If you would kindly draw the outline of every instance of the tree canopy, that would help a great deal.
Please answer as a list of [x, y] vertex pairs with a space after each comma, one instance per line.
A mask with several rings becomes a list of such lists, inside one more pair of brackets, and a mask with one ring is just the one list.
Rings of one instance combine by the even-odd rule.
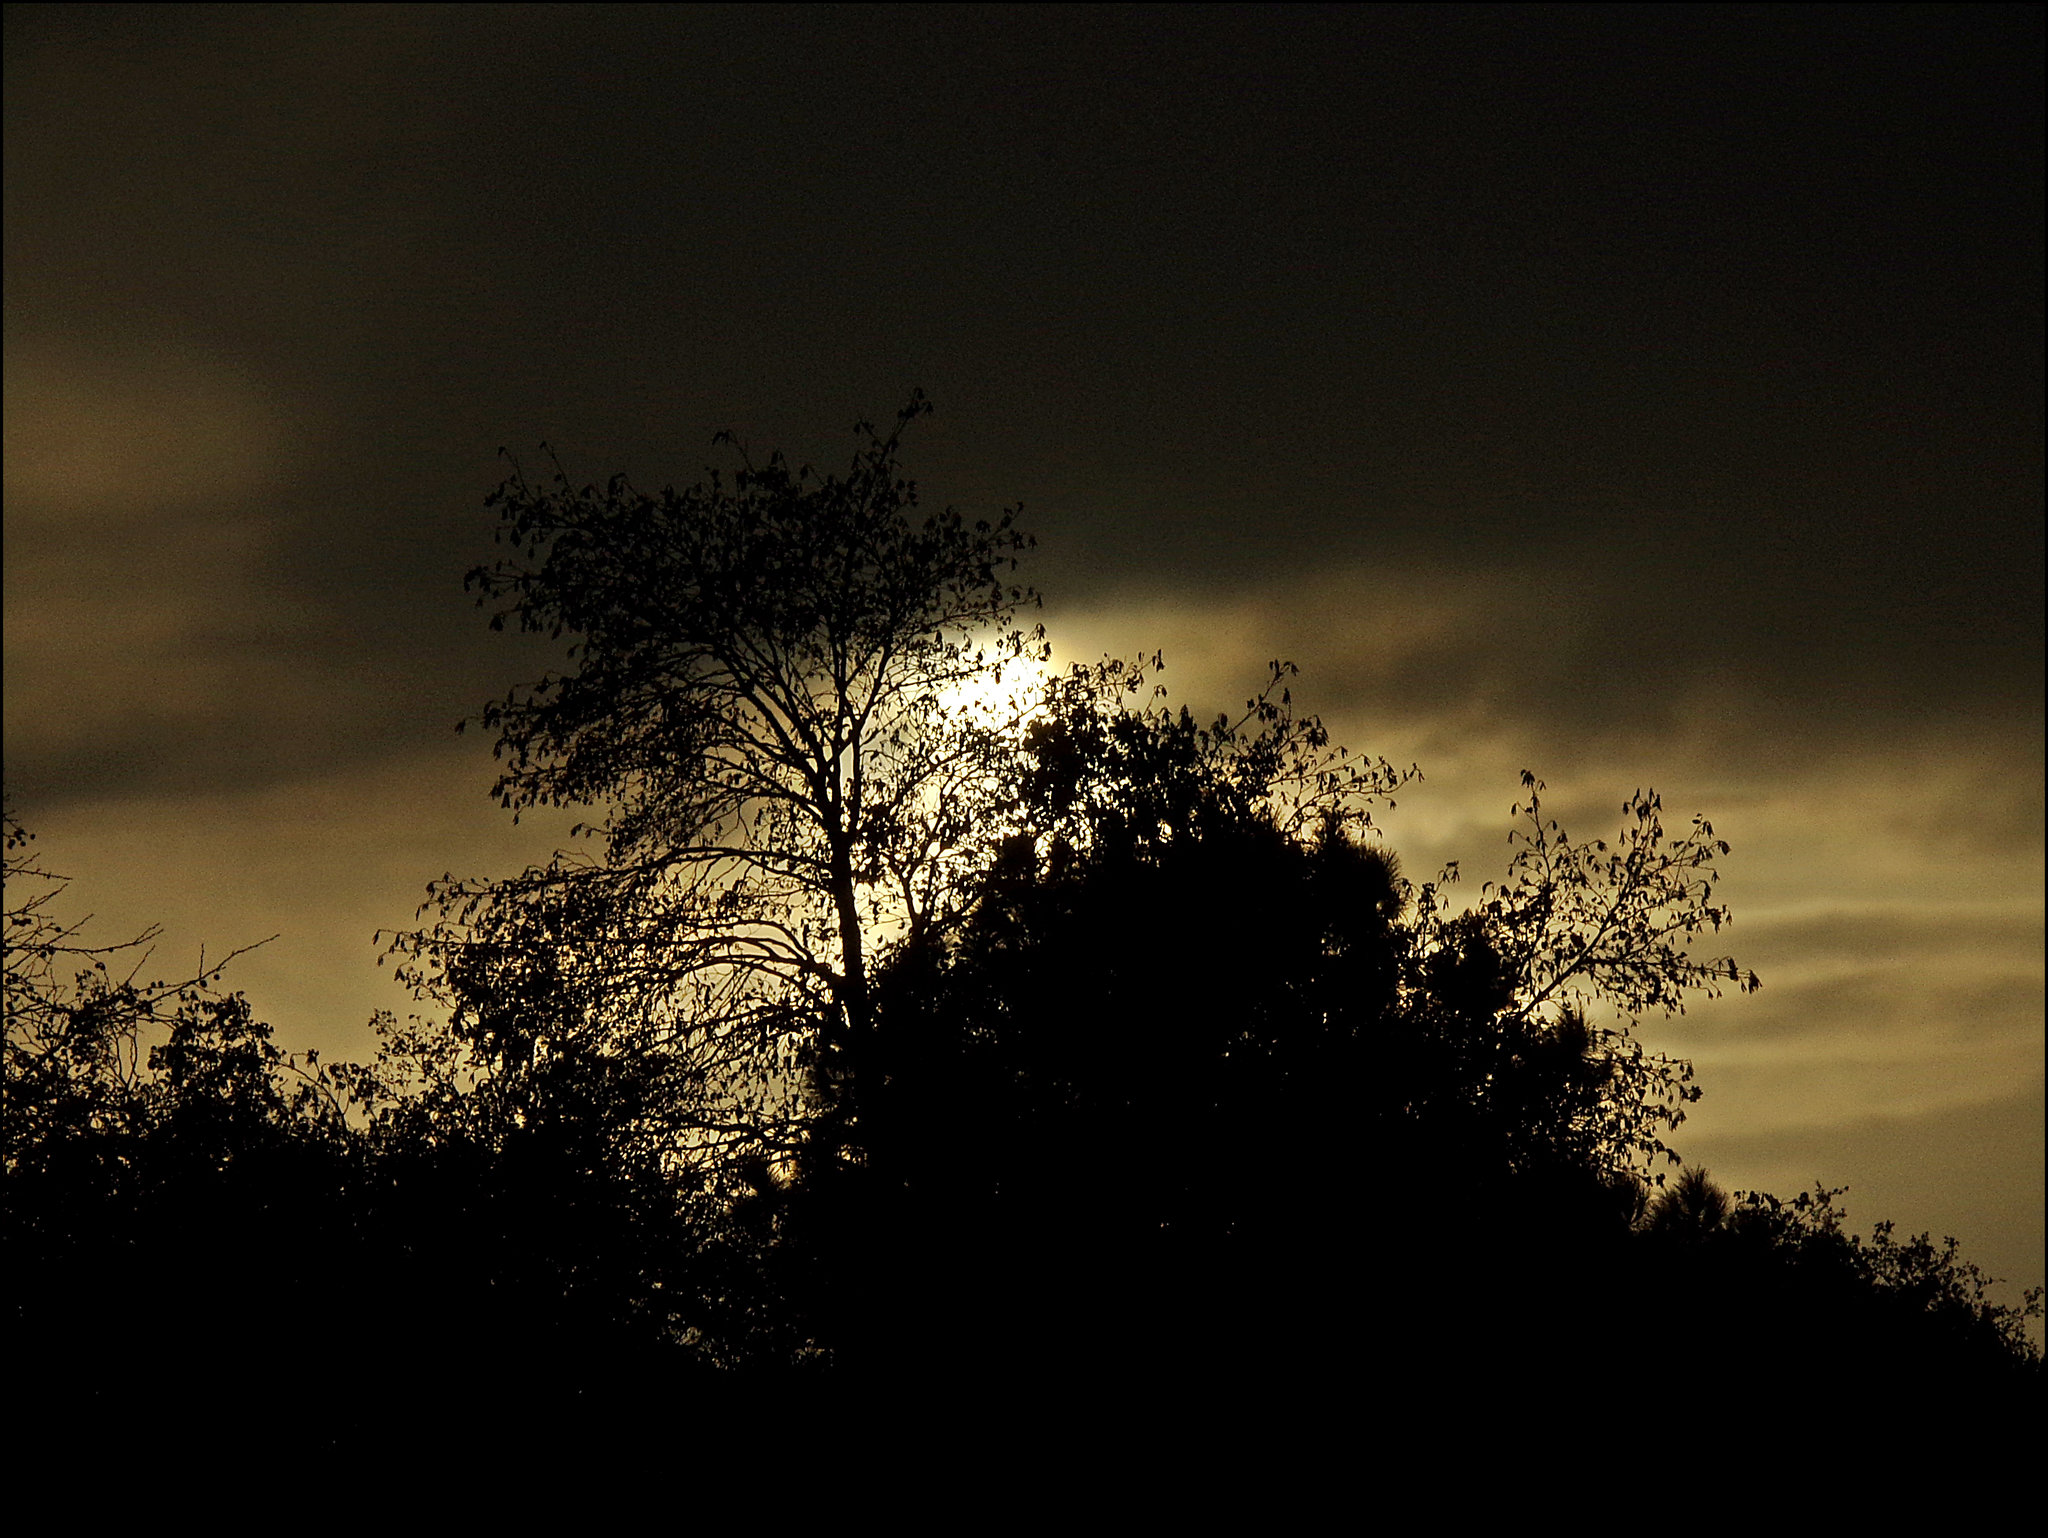
[[412, 981], [441, 994], [488, 1057], [531, 1056], [578, 1037], [669, 1064], [662, 1111], [705, 1145], [789, 1150], [802, 1131], [805, 1083], [860, 1059], [872, 1026], [869, 972], [883, 931], [919, 936], [954, 919], [1000, 783], [1008, 725], [947, 704], [969, 684], [990, 691], [1044, 653], [1042, 632], [1015, 623], [1035, 595], [1010, 579], [1030, 539], [1015, 527], [1016, 510], [972, 523], [951, 509], [925, 516], [898, 460], [902, 432], [930, 407], [915, 395], [886, 435], [858, 423], [861, 447], [843, 476], [791, 468], [778, 452], [759, 465], [726, 434], [740, 465], [686, 490], [641, 494], [621, 478], [577, 489], [562, 472], [538, 489], [516, 471], [491, 498], [513, 556], [469, 575], [494, 624], [572, 638], [573, 671], [545, 678], [483, 711], [506, 765], [495, 792], [513, 812], [537, 805], [589, 808], [603, 858], [572, 852], [510, 881], [442, 883], [432, 895], [439, 923], [402, 940]]
[[[1198, 1318], [1262, 1297], [1267, 1318], [1331, 1318], [1271, 1289], [1373, 1271], [1361, 1255], [1391, 1226], [1434, 1255], [1530, 1271], [1532, 1255], [1624, 1232], [1693, 1093], [1687, 1066], [1643, 1050], [1627, 1017], [1595, 1026], [1587, 1008], [1632, 981], [1624, 1001], [1678, 1007], [1688, 990], [1755, 982], [1728, 961], [1690, 962], [1669, 937], [1711, 930], [1711, 828], [1666, 845], [1651, 796], [1632, 798], [1618, 856], [1576, 845], [1540, 812], [1540, 785], [1528, 782], [1535, 830], [1501, 893], [1453, 916], [1438, 884], [1416, 887], [1372, 832], [1369, 809], [1407, 779], [1389, 766], [1333, 753], [1314, 719], [1295, 717], [1282, 664], [1240, 717], [1205, 726], [1144, 696], [1149, 670], [1114, 664], [1068, 676], [1025, 730], [1015, 800], [963, 925], [894, 952], [878, 976], [877, 1071], [850, 1137], [860, 1161], [818, 1164], [790, 1199], [794, 1223], [818, 1225], [820, 1309], [873, 1359], [898, 1359], [922, 1327], [902, 1317], [900, 1298], [930, 1314], [933, 1277], [1029, 1358], [1101, 1354], [1111, 1318], [1121, 1343], [1186, 1341]], [[1124, 1277], [1063, 1300], [1057, 1276]], [[1107, 1299], [1147, 1299], [1142, 1331]], [[1364, 1202], [1374, 1215], [1370, 1232], [1342, 1214]], [[1541, 1211], [1542, 1245], [1520, 1217]]]

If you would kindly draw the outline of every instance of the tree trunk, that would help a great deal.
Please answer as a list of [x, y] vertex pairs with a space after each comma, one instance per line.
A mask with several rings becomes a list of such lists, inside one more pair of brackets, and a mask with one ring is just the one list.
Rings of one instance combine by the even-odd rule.
[[858, 1107], [861, 1073], [867, 1057], [872, 1023], [872, 1007], [865, 964], [864, 937], [859, 918], [851, 856], [851, 839], [839, 829], [831, 831], [831, 887], [841, 936], [843, 982], [841, 996], [844, 1066], [854, 1088], [853, 1103]]

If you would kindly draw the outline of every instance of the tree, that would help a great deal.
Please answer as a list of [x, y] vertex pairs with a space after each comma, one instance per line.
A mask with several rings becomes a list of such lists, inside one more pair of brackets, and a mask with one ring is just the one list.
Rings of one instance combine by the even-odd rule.
[[1706, 1168], [1694, 1166], [1686, 1169], [1648, 1202], [1642, 1223], [1648, 1232], [1680, 1242], [1699, 1242], [1725, 1229], [1735, 1208], [1726, 1192], [1711, 1180]]
[[1389, 766], [1334, 750], [1318, 720], [1294, 713], [1284, 664], [1239, 716], [1203, 725], [1146, 697], [1157, 660], [1080, 668], [1054, 683], [1023, 735], [1013, 802], [983, 835], [991, 844], [962, 923], [894, 950], [878, 973], [875, 1067], [855, 1132], [859, 1162], [813, 1164], [782, 1194], [786, 1297], [844, 1366], [1010, 1375], [1102, 1368], [1141, 1353], [1159, 1367], [1168, 1342], [1213, 1337], [1194, 1299], [1228, 1296], [1231, 1275], [1284, 1269], [1310, 1286], [1333, 1272], [1308, 1261], [1318, 1239], [1298, 1217], [1356, 1173], [1354, 1046], [1392, 996], [1400, 881], [1392, 858], [1364, 841], [1371, 809], [1406, 778]]
[[[862, 1167], [819, 1171], [791, 1195], [799, 1257], [812, 1247], [821, 1331], [884, 1359], [920, 1328], [895, 1299], [955, 1295], [995, 1309], [1023, 1357], [1090, 1355], [1143, 1336], [1170, 1356], [1176, 1341], [1216, 1340], [1209, 1320], [1260, 1298], [1264, 1317], [1326, 1332], [1374, 1286], [1375, 1308], [1432, 1320], [1428, 1351], [1456, 1321], [1581, 1307], [1562, 1279], [1626, 1239], [1650, 1160], [1689, 1096], [1689, 1070], [1588, 1019], [1595, 1003], [1679, 1003], [1733, 966], [1692, 960], [1685, 942], [1712, 929], [1709, 828], [1668, 847], [1647, 796], [1612, 861], [1540, 819], [1501, 892], [1454, 916], [1436, 884], [1417, 889], [1373, 836], [1370, 811], [1412, 776], [1333, 747], [1319, 721], [1295, 715], [1282, 663], [1240, 718], [1206, 726], [1145, 696], [1157, 660], [1079, 670], [1058, 684], [1025, 731], [1016, 794], [963, 924], [895, 953], [879, 978], [877, 1076], [861, 1126]], [[1392, 1232], [1432, 1267], [1429, 1283], [1409, 1286], [1368, 1236]], [[1289, 1338], [1324, 1359], [1335, 1346]]]
[[438, 882], [429, 895], [438, 922], [400, 941], [409, 980], [450, 1004], [457, 1027], [493, 1066], [528, 1064], [576, 1041], [666, 1064], [656, 1115], [697, 1147], [799, 1148], [818, 1080], [857, 1082], [874, 1025], [870, 978], [877, 943], [892, 932], [915, 940], [952, 921], [999, 783], [1007, 724], [959, 707], [962, 697], [1000, 687], [1008, 670], [1043, 656], [1043, 635], [1015, 623], [1033, 593], [1009, 580], [1030, 540], [1014, 527], [1015, 510], [971, 524], [953, 510], [916, 518], [917, 492], [897, 461], [901, 433], [930, 407], [915, 393], [886, 437], [857, 423], [862, 446], [843, 477], [791, 469], [778, 452], [759, 465], [726, 433], [741, 462], [729, 486], [716, 469], [696, 487], [643, 495], [621, 478], [577, 490], [561, 470], [542, 488], [515, 471], [491, 498], [514, 555], [469, 575], [493, 623], [571, 639], [572, 672], [547, 677], [482, 712], [506, 764], [495, 793], [514, 814], [535, 806], [591, 808], [603, 858], [568, 851], [512, 880]]
[[123, 943], [88, 942], [84, 920], [61, 920], [56, 909], [69, 881], [41, 865], [11, 807], [6, 812], [4, 1170], [0, 1170], [0, 1232], [6, 1251], [4, 1301], [18, 1347], [11, 1361], [15, 1402], [52, 1426], [72, 1426], [65, 1408], [135, 1415], [138, 1394], [174, 1381], [188, 1392], [255, 1373], [275, 1348], [249, 1298], [290, 1296], [317, 1313], [316, 1283], [335, 1277], [348, 1222], [335, 1220], [351, 1143], [344, 1106], [347, 1076], [287, 1057], [241, 997], [214, 988], [235, 953], [179, 982], [143, 980], [156, 928]]
[[[1162, 707], [1127, 708], [1144, 669], [1105, 670], [1057, 692], [1028, 734], [1017, 827], [1026, 830], [1025, 881], [1054, 891], [1081, 864], [1094, 882], [1125, 881], [1128, 868], [1166, 869], [1206, 850], [1208, 902], [1238, 905], [1232, 883], [1218, 880], [1223, 851], [1259, 844], [1292, 852], [1247, 881], [1271, 911], [1244, 955], [1224, 939], [1188, 952], [1207, 956], [1207, 988], [1231, 990], [1233, 964], [1257, 971], [1255, 986], [1293, 989], [1294, 1030], [1344, 1034], [1373, 1043], [1354, 1098], [1380, 1122], [1427, 1126], [1465, 1161], [1525, 1174], [1539, 1167], [1591, 1171], [1619, 1186], [1670, 1153], [1661, 1140], [1696, 1094], [1688, 1064], [1645, 1051], [1633, 1034], [1636, 1016], [1653, 1009], [1682, 1012], [1689, 997], [1760, 984], [1727, 957], [1696, 958], [1689, 948], [1731, 921], [1714, 899], [1715, 859], [1729, 851], [1703, 817], [1682, 838], [1667, 842], [1655, 791], [1631, 796], [1618, 840], [1578, 843], [1541, 813], [1542, 783], [1525, 772], [1527, 826], [1508, 835], [1517, 849], [1502, 885], [1487, 884], [1472, 910], [1452, 913], [1446, 891], [1458, 867], [1418, 888], [1371, 838], [1370, 807], [1419, 775], [1333, 747], [1318, 720], [1293, 716], [1286, 664], [1273, 663], [1271, 684], [1239, 720], [1202, 728]], [[1190, 907], [1186, 883], [1165, 882], [1156, 900], [1175, 911]], [[1005, 912], [1017, 899], [984, 889], [982, 914]], [[1588, 1013], [1604, 1004], [1621, 1014], [1619, 1026], [1598, 1026]], [[1193, 916], [1166, 929], [1198, 933], [1204, 921]]]
[[[776, 456], [681, 492], [528, 484], [517, 468], [492, 498], [513, 555], [470, 576], [493, 622], [569, 640], [573, 667], [490, 706], [506, 808], [587, 807], [600, 854], [581, 846], [509, 880], [436, 882], [431, 926], [398, 941], [408, 979], [443, 1002], [499, 1126], [548, 1123], [563, 1085], [606, 1147], [639, 1149], [787, 1257], [827, 1278], [884, 1271], [843, 1261], [880, 1234], [939, 1233], [929, 1192], [1012, 1214], [1035, 1203], [1048, 1233], [1062, 1210], [1149, 1253], [1191, 1242], [1255, 1256], [1277, 1242], [1327, 1245], [1321, 1219], [1368, 1168], [1406, 1162], [1405, 1221], [1537, 1189], [1562, 1190], [1618, 1233], [1643, 1199], [1635, 1182], [1692, 1095], [1687, 1066], [1641, 1050], [1631, 1016], [1750, 976], [1687, 949], [1727, 917], [1711, 900], [1718, 843], [1704, 823], [1667, 848], [1654, 794], [1636, 796], [1618, 848], [1575, 845], [1540, 815], [1540, 786], [1529, 776], [1531, 829], [1503, 887], [1454, 915], [1438, 882], [1414, 888], [1371, 842], [1370, 806], [1410, 777], [1334, 746], [1319, 721], [1294, 714], [1283, 663], [1241, 716], [1203, 725], [1145, 695], [1160, 662], [1082, 668], [993, 716], [959, 707], [1046, 651], [1015, 619], [1033, 594], [1008, 580], [1028, 542], [1012, 523], [915, 516], [916, 492], [897, 464], [902, 432], [928, 408], [915, 396], [886, 438], [867, 425], [848, 474], [821, 478]], [[1587, 1009], [1604, 1001], [1623, 1012], [1620, 1028], [1593, 1025]], [[869, 1239], [798, 1242], [835, 1229]]]
[[[1486, 883], [1481, 900], [1468, 914], [1449, 914], [1442, 888], [1457, 877], [1456, 865], [1418, 893], [1419, 943], [1437, 995], [1492, 991], [1483, 1030], [1458, 1029], [1462, 1039], [1483, 1047], [1490, 1059], [1480, 1070], [1496, 1098], [1517, 1081], [1510, 1065], [1563, 1043], [1600, 1070], [1577, 1094], [1549, 1099], [1557, 1140], [1568, 1140], [1616, 1179], [1655, 1172], [1658, 1161], [1679, 1162], [1662, 1137], [1684, 1122], [1684, 1107], [1699, 1098], [1689, 1063], [1646, 1050], [1633, 1032], [1648, 1011], [1683, 1014], [1690, 996], [1717, 997], [1727, 984], [1746, 994], [1762, 986], [1756, 975], [1727, 957], [1696, 958], [1690, 947], [1732, 922], [1725, 906], [1714, 901], [1717, 859], [1730, 851], [1703, 816], [1694, 816], [1689, 832], [1667, 843], [1658, 793], [1639, 790], [1622, 804], [1623, 828], [1614, 840], [1575, 841], [1542, 811], [1543, 783], [1526, 770], [1520, 778], [1529, 798], [1509, 810], [1524, 822], [1507, 835], [1516, 850], [1502, 883]], [[1611, 1009], [1619, 1024], [1596, 1025], [1590, 1011]]]
[[[284, 1052], [241, 994], [218, 992], [219, 966], [172, 985], [141, 980], [153, 928], [128, 944], [96, 945], [57, 912], [67, 881], [40, 865], [10, 807], [7, 812], [5, 1166], [0, 1172], [0, 1306], [12, 1327], [9, 1434], [69, 1450], [145, 1423], [154, 1438], [217, 1435], [261, 1395], [284, 1396], [303, 1435], [361, 1436], [396, 1388], [480, 1418], [513, 1395], [539, 1397], [549, 1418], [574, 1402], [653, 1404], [694, 1367], [766, 1351], [777, 1322], [758, 1320], [757, 1253], [725, 1237], [633, 1131], [646, 1066], [634, 1058], [557, 1053], [521, 1072], [477, 1079], [447, 1035], [385, 1019], [385, 1046], [372, 1066]], [[459, 1372], [446, 1369], [450, 1343], [465, 1345]]]
[[4, 916], [0, 916], [0, 951], [4, 951], [4, 1061], [0, 1074], [4, 1168], [10, 1177], [46, 1159], [136, 1124], [149, 1106], [151, 1058], [168, 1044], [152, 1043], [155, 1035], [190, 1023], [217, 998], [209, 991], [229, 964], [254, 946], [241, 948], [209, 967], [202, 953], [196, 975], [176, 981], [142, 979], [160, 930], [154, 925], [128, 941], [88, 944], [83, 933], [89, 919], [61, 920], [56, 909], [71, 880], [44, 867], [29, 846], [35, 841], [9, 803], [4, 810]]
[[1958, 1437], [1983, 1457], [2002, 1439], [2024, 1437], [2027, 1452], [2037, 1443], [2044, 1364], [2027, 1326], [2043, 1312], [2042, 1288], [2028, 1289], [2016, 1306], [1993, 1302], [1990, 1278], [1961, 1257], [1956, 1239], [1896, 1238], [1892, 1222], [1878, 1222], [1868, 1238], [1848, 1230], [1838, 1188], [1820, 1186], [1786, 1200], [1764, 1192], [1726, 1193], [1699, 1168], [1688, 1168], [1650, 1203], [1641, 1223], [1634, 1260], [1635, 1286], [1694, 1348], [1689, 1375], [1696, 1390], [1747, 1391], [1764, 1381], [1793, 1404], [1824, 1405], [1849, 1424]]

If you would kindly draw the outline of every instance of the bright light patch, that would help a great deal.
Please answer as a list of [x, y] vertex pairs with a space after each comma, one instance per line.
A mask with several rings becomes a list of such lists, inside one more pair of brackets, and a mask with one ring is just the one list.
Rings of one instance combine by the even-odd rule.
[[943, 719], [998, 729], [1008, 726], [1019, 728], [1042, 707], [1048, 673], [1044, 666], [1028, 657], [1008, 662], [1000, 669], [950, 685], [940, 691], [935, 709]]

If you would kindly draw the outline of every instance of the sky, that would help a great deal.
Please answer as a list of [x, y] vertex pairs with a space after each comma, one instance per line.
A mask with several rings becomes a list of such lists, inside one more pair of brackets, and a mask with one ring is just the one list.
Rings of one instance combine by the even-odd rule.
[[1504, 870], [1523, 768], [1574, 836], [1609, 836], [1630, 793], [1654, 785], [1675, 827], [1704, 812], [1725, 839], [1726, 948], [1765, 984], [1641, 1031], [1696, 1064], [1705, 1095], [1673, 1143], [1732, 1190], [1844, 1187], [1852, 1223], [1956, 1235], [2009, 1301], [2043, 1281], [2042, 12], [2034, 6], [1239, 7], [63, 6], [5, 10], [5, 786], [103, 940], [161, 922], [164, 973], [276, 933], [228, 975], [289, 1046], [366, 1053], [372, 1012], [412, 1007], [377, 964], [375, 932], [409, 925], [430, 878], [516, 870], [552, 833], [496, 809], [487, 743], [451, 727], [550, 663], [536, 643], [489, 633], [460, 579], [491, 552], [485, 494], [546, 441], [579, 479], [695, 482], [720, 428], [830, 467], [919, 387], [937, 408], [905, 441], [926, 499], [980, 513], [1022, 502], [1049, 632], [1063, 657], [1162, 650], [1179, 697], [1207, 711], [1242, 701], [1281, 657], [1337, 739], [1424, 773], [1378, 820], [1412, 876], [1458, 859], [1468, 890]]

